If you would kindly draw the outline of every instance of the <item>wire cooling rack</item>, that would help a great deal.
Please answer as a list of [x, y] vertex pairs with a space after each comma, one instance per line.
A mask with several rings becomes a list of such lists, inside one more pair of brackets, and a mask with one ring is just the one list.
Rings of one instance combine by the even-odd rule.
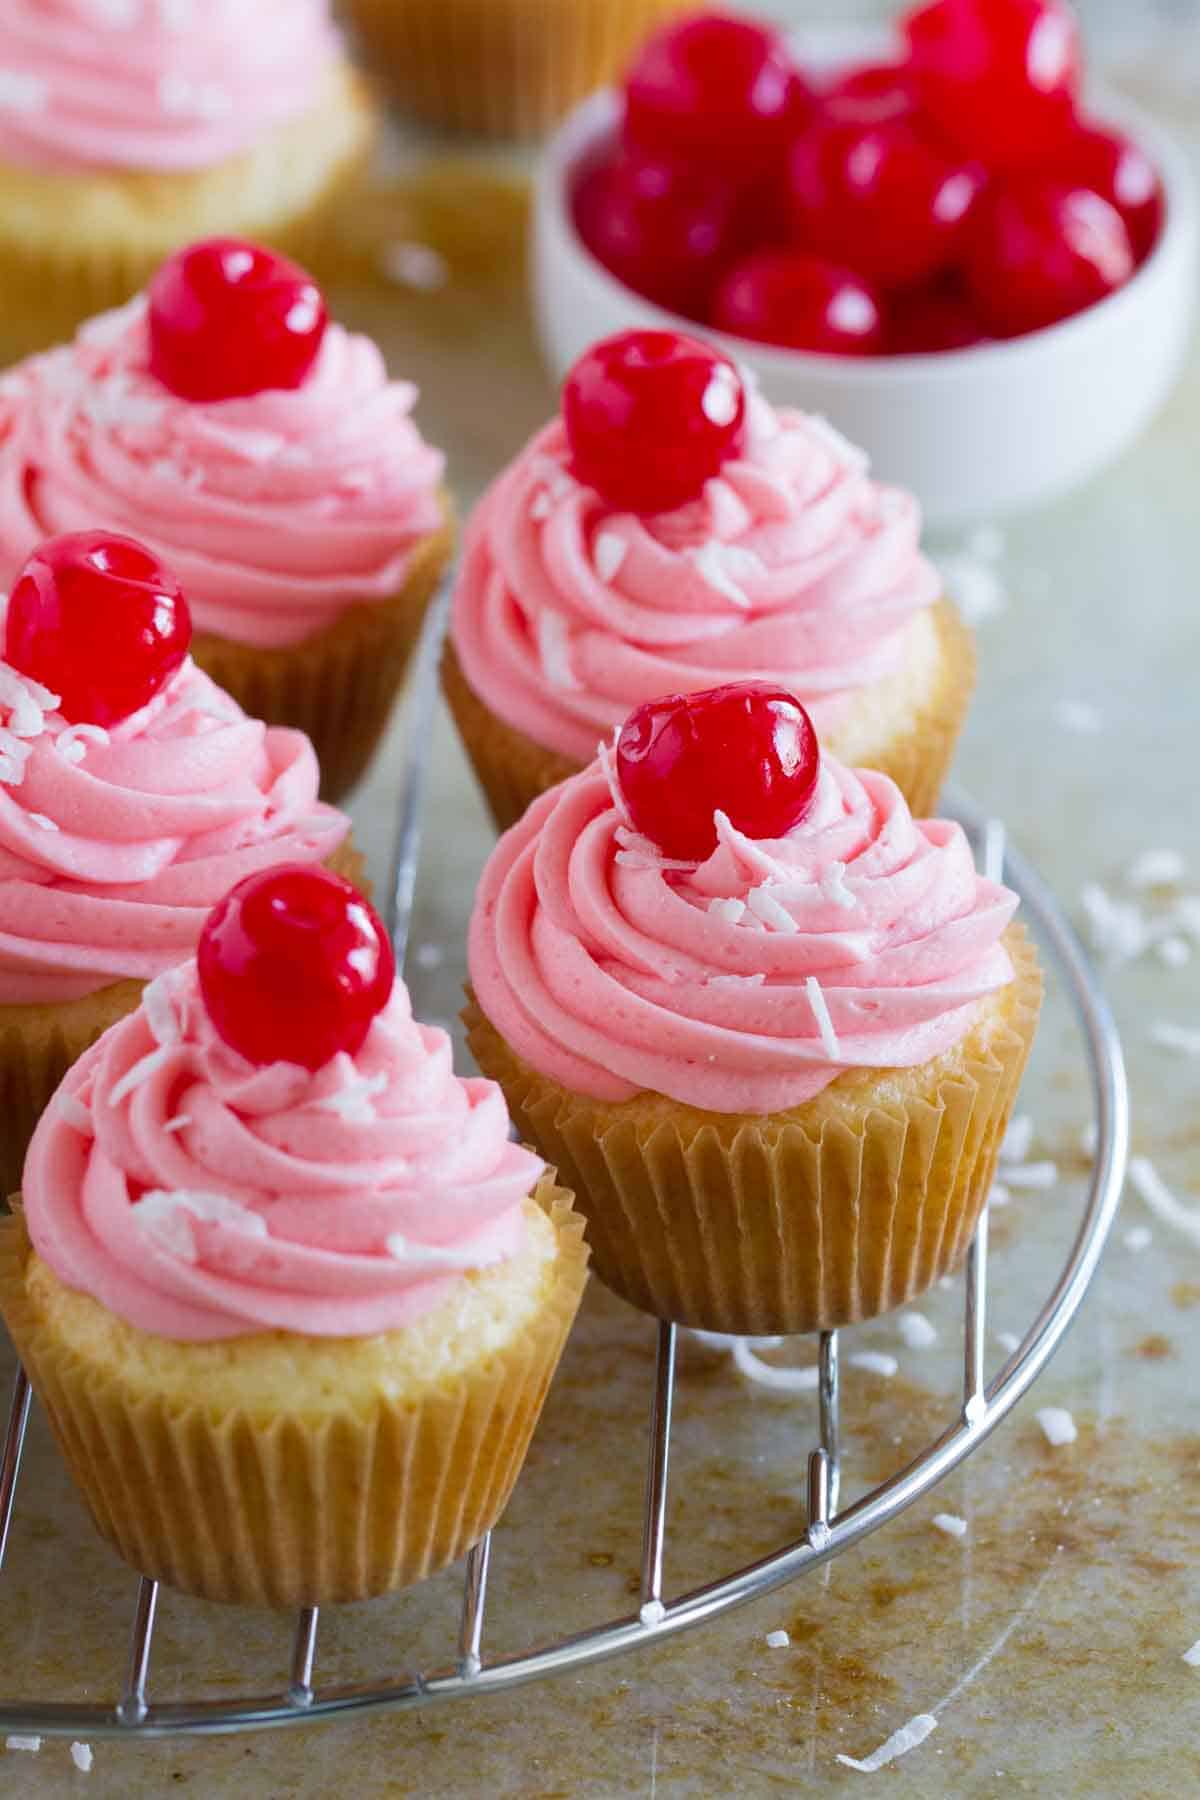
[[[957, 1400], [948, 1403], [945, 1429], [903, 1469], [839, 1511], [841, 1456], [838, 1332], [819, 1335], [817, 1441], [807, 1460], [807, 1530], [770, 1555], [670, 1599], [664, 1599], [672, 1420], [676, 1380], [677, 1327], [660, 1324], [648, 1422], [639, 1609], [557, 1641], [489, 1660], [484, 1635], [492, 1541], [489, 1533], [466, 1558], [458, 1639], [444, 1666], [397, 1681], [321, 1686], [318, 1673], [319, 1611], [304, 1608], [294, 1621], [289, 1659], [281, 1642], [278, 1689], [240, 1697], [154, 1703], [149, 1694], [159, 1586], [146, 1578], [135, 1582], [128, 1671], [124, 1688], [107, 1701], [39, 1701], [31, 1697], [0, 1700], [0, 1733], [139, 1738], [234, 1732], [425, 1705], [492, 1693], [654, 1644], [806, 1575], [894, 1518], [971, 1454], [1020, 1400], [1054, 1352], [1090, 1285], [1117, 1209], [1128, 1155], [1128, 1098], [1119, 1037], [1105, 999], [1070, 927], [1038, 874], [1006, 844], [1004, 828], [958, 795], [944, 809], [963, 823], [985, 872], [1015, 888], [1078, 1017], [1090, 1077], [1096, 1141], [1091, 1180], [1073, 1245], [1036, 1317], [993, 1380], [986, 1380], [988, 1212], [984, 1209], [962, 1277], [962, 1380]], [[392, 913], [398, 965], [404, 963], [416, 887], [441, 648], [448, 608], [448, 585], [429, 615], [420, 645], [410, 699], [407, 755], [399, 800]], [[0, 1467], [0, 1565], [7, 1548], [30, 1406], [29, 1382], [18, 1368]]]

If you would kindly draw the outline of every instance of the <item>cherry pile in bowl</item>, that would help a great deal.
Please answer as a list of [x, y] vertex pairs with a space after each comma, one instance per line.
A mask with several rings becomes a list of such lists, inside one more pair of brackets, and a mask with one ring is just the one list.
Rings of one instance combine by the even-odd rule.
[[591, 253], [622, 283], [670, 311], [748, 339], [795, 349], [862, 356], [950, 350], [1039, 330], [1091, 306], [1125, 284], [1154, 247], [1163, 224], [1163, 190], [1158, 172], [1137, 143], [1090, 117], [1081, 108], [1082, 57], [1076, 20], [1065, 0], [931, 0], [904, 15], [897, 61], [860, 66], [823, 82], [797, 63], [784, 37], [768, 26], [717, 11], [686, 15], [649, 38], [626, 75], [620, 136], [576, 178], [572, 200], [576, 227]]

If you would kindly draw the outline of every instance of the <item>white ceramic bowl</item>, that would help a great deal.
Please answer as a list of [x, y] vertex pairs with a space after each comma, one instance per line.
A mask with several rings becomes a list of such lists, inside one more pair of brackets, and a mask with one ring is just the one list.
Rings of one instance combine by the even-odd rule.
[[[1130, 132], [1158, 163], [1166, 189], [1165, 229], [1153, 253], [1124, 288], [1081, 314], [1026, 337], [952, 352], [859, 359], [777, 349], [710, 331], [704, 333], [756, 372], [768, 399], [822, 413], [869, 454], [877, 474], [917, 492], [929, 523], [943, 528], [1006, 514], [1073, 489], [1111, 462], [1140, 434], [1167, 396], [1181, 369], [1189, 340], [1197, 270], [1197, 207], [1188, 163], [1173, 141], [1136, 108], [1109, 100], [1099, 103], [1100, 116]], [[573, 176], [613, 135], [620, 111], [617, 94], [606, 89], [575, 110], [547, 147], [536, 187], [531, 275], [536, 318], [545, 356], [559, 378], [591, 342], [638, 325], [704, 330], [642, 298], [610, 275], [587, 250], [575, 230], [569, 202]]]

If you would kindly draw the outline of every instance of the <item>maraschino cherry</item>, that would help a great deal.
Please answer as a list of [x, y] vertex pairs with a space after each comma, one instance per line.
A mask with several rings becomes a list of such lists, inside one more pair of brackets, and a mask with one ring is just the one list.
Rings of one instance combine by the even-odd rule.
[[614, 507], [647, 515], [672, 510], [700, 496], [706, 481], [743, 447], [745, 431], [745, 392], [736, 368], [727, 357], [696, 339], [670, 332], [630, 331], [602, 341], [586, 351], [568, 374], [563, 391], [563, 415], [576, 476]]
[[192, 638], [190, 611], [179, 584], [149, 550], [131, 538], [95, 531], [49, 538], [28, 560], [12, 588], [5, 625], [5, 661], [59, 695], [61, 714], [72, 723], [91, 723], [107, 728], [148, 704], [182, 665]]
[[1082, 65], [1078, 25], [1066, 0], [934, 0], [910, 13], [905, 21], [910, 66], [921, 106], [949, 140], [994, 170], [1051, 164], [1071, 130]]
[[214, 237], [177, 252], [162, 265], [149, 286], [150, 372], [174, 394], [189, 401], [212, 402], [250, 395], [269, 389], [294, 389], [303, 383], [319, 353], [327, 325], [326, 305], [317, 286], [302, 268], [278, 254], [242, 240]]
[[676, 161], [625, 151], [585, 174], [575, 193], [575, 219], [581, 238], [601, 264], [629, 286], [665, 308], [701, 317], [720, 267], [730, 256], [738, 193], [729, 181]]
[[996, 185], [984, 197], [973, 222], [966, 264], [967, 283], [974, 306], [989, 329], [1007, 338], [1047, 327], [1100, 301], [1128, 280], [1136, 266], [1127, 228], [1117, 211], [1096, 192], [1059, 183], [1028, 180]]
[[742, 179], [760, 174], [782, 152], [789, 138], [803, 125], [812, 105], [812, 95], [793, 63], [781, 34], [752, 20], [718, 12], [702, 12], [665, 25], [647, 41], [626, 76], [625, 142], [651, 154], [677, 158]]
[[802, 820], [814, 799], [820, 768], [820, 753], [814, 730], [805, 708], [783, 688], [748, 681], [690, 695], [673, 695], [640, 706], [626, 721], [617, 741], [617, 774], [634, 827], [670, 857], [698, 861], [711, 854], [717, 843], [714, 811], [723, 811], [735, 828], [753, 839], [779, 839]]
[[1119, 132], [1097, 124], [1082, 123], [1069, 142], [1061, 162], [1061, 173], [1080, 185], [1100, 194], [1120, 213], [1126, 225], [1138, 263], [1145, 260], [1161, 234], [1165, 203], [1162, 181], [1152, 161], [1136, 142]]
[[390, 940], [374, 909], [348, 882], [322, 868], [288, 863], [244, 878], [210, 913], [196, 953], [200, 988], [210, 1017], [223, 1041], [255, 1065], [286, 1061], [316, 1071], [341, 1050], [354, 1055], [392, 991], [396, 968]]
[[749, 257], [732, 268], [717, 290], [710, 319], [717, 329], [758, 341], [820, 353], [867, 356], [883, 349], [883, 334], [880, 305], [874, 291], [848, 269], [803, 252], [766, 250]]

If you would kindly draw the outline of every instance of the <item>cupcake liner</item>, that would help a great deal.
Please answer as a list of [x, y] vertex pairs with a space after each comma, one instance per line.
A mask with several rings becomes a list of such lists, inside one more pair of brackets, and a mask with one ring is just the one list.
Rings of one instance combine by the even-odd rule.
[[[176, 174], [86, 170], [42, 173], [0, 165], [0, 277], [4, 299], [0, 319], [0, 361], [9, 362], [70, 339], [79, 325], [96, 314], [122, 304], [143, 288], [170, 250], [219, 231], [260, 241], [297, 260], [321, 282], [334, 280], [348, 260], [342, 248], [346, 217], [365, 181], [375, 142], [374, 112], [361, 78], [348, 67], [339, 74], [335, 94], [310, 121], [280, 128], [281, 132], [328, 130], [325, 114], [331, 104], [340, 110], [341, 125], [320, 190], [297, 201], [283, 192], [273, 201], [254, 150], [209, 170]], [[101, 186], [129, 199], [119, 213], [144, 211], [147, 222], [135, 230], [127, 218], [105, 219], [103, 207], [84, 204]], [[58, 221], [54, 235], [29, 228], [31, 212]], [[269, 152], [285, 170], [290, 160], [285, 141], [268, 140]], [[245, 197], [254, 194], [259, 203], [251, 210]]]
[[544, 747], [504, 721], [480, 700], [467, 680], [452, 643], [447, 640], [442, 663], [443, 692], [498, 832], [505, 832], [521, 818], [531, 803], [544, 791], [580, 771], [582, 764]]
[[741, 1335], [808, 1333], [875, 1317], [919, 1295], [962, 1260], [992, 1182], [996, 1160], [1036, 1028], [1043, 982], [1025, 932], [1013, 926], [1006, 937], [1017, 975], [954, 1050], [918, 1069], [848, 1073], [802, 1107], [763, 1118], [702, 1112], [647, 1093], [613, 1105], [573, 1094], [524, 1065], [472, 1002], [466, 1012], [468, 1041], [481, 1069], [501, 1084], [518, 1128], [573, 1186], [600, 1279], [639, 1310], [693, 1327]]
[[546, 131], [577, 100], [617, 75], [645, 35], [663, 19], [684, 9], [688, 0], [346, 0], [344, 11], [356, 27], [372, 68], [405, 109], [431, 124], [451, 130], [500, 137], [531, 137]]
[[401, 591], [387, 600], [350, 606], [327, 627], [298, 643], [277, 649], [253, 647], [202, 632], [193, 637], [191, 652], [197, 664], [253, 717], [302, 730], [312, 741], [321, 765], [321, 798], [337, 803], [360, 779], [385, 730], [425, 615], [452, 552], [453, 528], [448, 515], [446, 525], [417, 544]]
[[[136, 1380], [66, 1346], [30, 1300], [25, 1276], [31, 1248], [22, 1216], [0, 1224], [0, 1308], [74, 1480], [100, 1532], [137, 1571], [209, 1600], [285, 1608], [363, 1600], [424, 1578], [465, 1553], [499, 1518], [513, 1488], [584, 1288], [588, 1250], [570, 1196], [546, 1177], [534, 1195], [554, 1224], [558, 1248], [554, 1282], [538, 1313], [516, 1340], [427, 1392], [391, 1397], [317, 1421], [303, 1412], [304, 1339], [296, 1339], [296, 1409], [265, 1422], [239, 1410], [214, 1411], [198, 1378], [198, 1399], [184, 1408], [164, 1401], [153, 1387], [153, 1338], [146, 1335]], [[247, 1352], [254, 1340], [233, 1340]]]
[[[19, 1189], [27, 1146], [42, 1114], [70, 1067], [110, 1026], [136, 1009], [145, 984], [137, 980], [122, 980], [75, 1000], [30, 1004], [0, 1004], [0, 1182], [0, 1196], [7, 1196]], [[363, 856], [349, 838], [328, 861], [328, 866], [370, 897]]]
[[[855, 764], [881, 770], [896, 782], [916, 818], [933, 816], [973, 693], [976, 663], [973, 637], [950, 601], [940, 600], [933, 613], [941, 654], [941, 667], [935, 688], [904, 725]], [[503, 720], [481, 700], [469, 683], [451, 642], [447, 643], [442, 666], [443, 692], [499, 833], [512, 827], [542, 792], [580, 771], [583, 765], [543, 746]], [[823, 736], [822, 743], [840, 760], [837, 731]]]

